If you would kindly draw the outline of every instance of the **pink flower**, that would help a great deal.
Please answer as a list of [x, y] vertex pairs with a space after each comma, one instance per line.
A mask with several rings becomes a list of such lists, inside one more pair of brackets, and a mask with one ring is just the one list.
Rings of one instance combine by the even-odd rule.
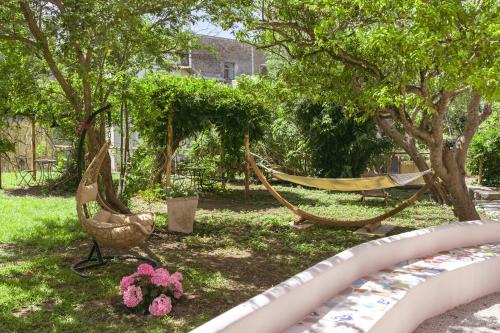
[[143, 297], [141, 288], [133, 285], [132, 285], [127, 288], [123, 294], [123, 298], [124, 302], [127, 307], [134, 307], [136, 306], [142, 301]]
[[122, 296], [127, 289], [127, 288], [135, 282], [134, 278], [131, 276], [125, 276], [121, 279], [120, 286], [120, 294], [121, 292]]
[[174, 298], [179, 299], [182, 297], [183, 293], [183, 292], [181, 289], [180, 291], [176, 290], [173, 292]]
[[161, 295], [154, 299], [150, 306], [149, 307], [149, 312], [154, 316], [162, 316], [167, 314], [171, 312], [172, 308], [171, 299], [162, 293]]
[[178, 281], [174, 281], [176, 280], [172, 281], [171, 282], [172, 290], [175, 298], [178, 299], [182, 296], [183, 292], [183, 288], [182, 284]]
[[180, 281], [184, 278], [183, 277], [182, 273], [178, 272], [173, 273], [171, 276], [170, 276], [172, 280], [175, 280]]
[[178, 281], [174, 280], [170, 280], [171, 285], [175, 288], [174, 289], [178, 290], [182, 290], [183, 288], [182, 284]]
[[138, 265], [137, 272], [138, 274], [143, 275], [151, 276], [154, 272], [154, 268], [149, 264], [145, 263]]
[[168, 271], [166, 269], [160, 268], [154, 271], [151, 277], [151, 282], [157, 286], [164, 286], [164, 287], [168, 286], [170, 280], [170, 276]]

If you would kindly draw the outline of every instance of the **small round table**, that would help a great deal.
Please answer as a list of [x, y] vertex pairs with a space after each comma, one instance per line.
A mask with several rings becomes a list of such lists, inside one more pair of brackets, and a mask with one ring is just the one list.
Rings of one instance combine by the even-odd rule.
[[40, 176], [37, 181], [38, 184], [41, 184], [46, 180], [50, 179], [52, 176], [52, 168], [53, 166], [57, 161], [53, 159], [36, 159], [35, 162], [38, 168], [36, 169], [40, 170]]

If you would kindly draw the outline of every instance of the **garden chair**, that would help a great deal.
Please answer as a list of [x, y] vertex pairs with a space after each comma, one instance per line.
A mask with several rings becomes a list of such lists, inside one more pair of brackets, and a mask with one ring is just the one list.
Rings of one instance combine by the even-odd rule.
[[16, 162], [18, 171], [16, 174], [16, 179], [18, 175], [20, 179], [17, 185], [21, 186], [25, 185], [29, 187], [33, 179], [34, 170], [30, 169], [28, 166], [28, 160], [26, 156], [17, 156], [16, 158]]
[[93, 245], [87, 258], [76, 263], [71, 266], [72, 270], [78, 274], [85, 277], [82, 271], [91, 268], [105, 265], [108, 259], [135, 259], [148, 262], [156, 267], [157, 263], [152, 259], [138, 256], [124, 255], [102, 256], [100, 246], [105, 246], [114, 249], [128, 249], [140, 245], [146, 241], [152, 233], [154, 229], [154, 213], [126, 214], [119, 214], [108, 206], [103, 200], [99, 190], [99, 175], [102, 164], [108, 153], [109, 143], [105, 143], [82, 176], [76, 193], [77, 209], [78, 217], [83, 227], [86, 231], [93, 239]]
[[[388, 205], [388, 199], [390, 195], [388, 192], [383, 189], [373, 189], [371, 190], [365, 190], [361, 191], [361, 193], [362, 197], [361, 197], [360, 201], [363, 202], [369, 197], [379, 198], [383, 198], [386, 206]], [[363, 177], [368, 177], [379, 176], [379, 174], [372, 170], [370, 170], [365, 172], [362, 176]]]

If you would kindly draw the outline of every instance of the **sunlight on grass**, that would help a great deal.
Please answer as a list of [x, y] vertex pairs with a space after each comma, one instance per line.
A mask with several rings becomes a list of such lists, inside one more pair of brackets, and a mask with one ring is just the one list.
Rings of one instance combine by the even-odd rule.
[[7, 243], [18, 242], [45, 247], [50, 247], [63, 244], [67, 244], [77, 238], [82, 236], [81, 228], [76, 217], [74, 198], [48, 197], [25, 197], [13, 196], [0, 193], [0, 243]]
[[[122, 304], [118, 286], [121, 277], [133, 273], [137, 262], [112, 262], [92, 279], [82, 279], [69, 271], [69, 264], [84, 255], [87, 250], [86, 245], [78, 247], [75, 240], [88, 238], [81, 228], [76, 217], [74, 198], [56, 197], [26, 197], [0, 193], [0, 324], [9, 332], [76, 332], [187, 332], [220, 313], [322, 260], [372, 238], [353, 234], [354, 228], [340, 228], [316, 225], [306, 230], [291, 229], [288, 223], [297, 219], [290, 211], [282, 207], [260, 186], [253, 186], [252, 197], [245, 202], [241, 187], [231, 187], [222, 194], [208, 194], [200, 200], [208, 199], [215, 207], [198, 210], [193, 234], [189, 235], [172, 234], [167, 232], [168, 220], [163, 202], [153, 203], [152, 208], [157, 214], [157, 234], [147, 244], [168, 271], [179, 270], [184, 274], [184, 284], [188, 297], [180, 302], [171, 316], [160, 318], [135, 316]], [[377, 215], [411, 195], [412, 191], [392, 190], [388, 208], [381, 200], [374, 199], [364, 203], [359, 202], [359, 195], [354, 193], [339, 193], [282, 186], [276, 188], [294, 204], [323, 216], [352, 219]], [[398, 226], [394, 233], [455, 221], [451, 208], [434, 205], [428, 197], [387, 221]], [[145, 208], [139, 204], [132, 209], [139, 211]]]

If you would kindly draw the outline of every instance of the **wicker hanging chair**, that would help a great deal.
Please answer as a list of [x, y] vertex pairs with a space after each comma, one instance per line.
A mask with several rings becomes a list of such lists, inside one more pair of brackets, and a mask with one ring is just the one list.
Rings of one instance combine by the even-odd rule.
[[[129, 249], [145, 242], [154, 230], [154, 213], [126, 214], [118, 214], [106, 205], [100, 197], [98, 186], [98, 177], [101, 166], [106, 156], [109, 147], [109, 143], [105, 143], [102, 147], [83, 175], [76, 193], [77, 211], [80, 222], [89, 235], [99, 244], [108, 247], [118, 249]], [[95, 200], [101, 208], [94, 216], [88, 216], [85, 211], [84, 205]]]
[[[159, 266], [155, 260], [146, 257], [127, 255], [102, 256], [100, 246], [116, 249], [128, 249], [143, 244], [151, 235], [155, 226], [153, 213], [123, 214], [117, 212], [108, 206], [99, 191], [99, 176], [102, 164], [107, 156], [110, 143], [106, 141], [81, 177], [76, 193], [76, 207], [79, 220], [85, 230], [93, 239], [93, 245], [86, 259], [81, 260], [71, 265], [71, 269], [80, 276], [88, 277], [81, 272], [87, 269], [106, 265], [108, 259], [134, 259], [147, 262], [155, 267]], [[82, 150], [86, 129], [81, 134], [79, 156], [83, 156]], [[98, 112], [102, 112], [100, 108], [88, 121], [89, 125]]]

